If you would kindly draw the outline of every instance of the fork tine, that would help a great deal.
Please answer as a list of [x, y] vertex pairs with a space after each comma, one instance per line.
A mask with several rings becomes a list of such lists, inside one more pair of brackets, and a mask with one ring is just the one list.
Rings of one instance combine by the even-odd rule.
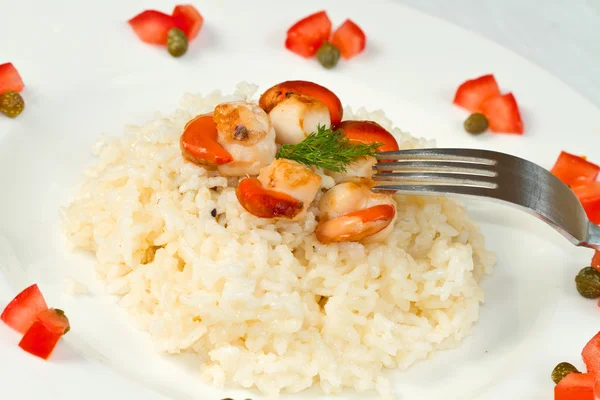
[[396, 172], [392, 173], [380, 173], [373, 175], [374, 181], [392, 182], [409, 183], [425, 185], [445, 185], [453, 187], [459, 186], [478, 187], [490, 189], [494, 189], [498, 188], [498, 184], [492, 180], [489, 176], [480, 176], [451, 173]]
[[432, 162], [428, 161], [400, 161], [398, 162], [380, 162], [372, 166], [374, 170], [385, 172], [389, 171], [402, 172], [435, 172], [461, 174], [494, 177], [499, 174], [494, 169], [489, 166], [470, 163], [437, 161]]
[[453, 195], [476, 197], [488, 197], [493, 200], [493, 198], [489, 196], [490, 189], [479, 187], [451, 186], [443, 185], [421, 185], [399, 184], [387, 185], [374, 186], [371, 190], [375, 192], [385, 193], [389, 194], [395, 192], [405, 195], [419, 195], [446, 196], [455, 196]]
[[416, 149], [382, 152], [377, 154], [375, 158], [382, 160], [397, 160], [398, 162], [409, 161], [437, 161], [458, 162], [487, 165], [495, 165], [497, 162], [492, 158], [490, 158], [489, 152], [482, 150], [456, 149], [443, 149], [432, 148], [428, 149]]

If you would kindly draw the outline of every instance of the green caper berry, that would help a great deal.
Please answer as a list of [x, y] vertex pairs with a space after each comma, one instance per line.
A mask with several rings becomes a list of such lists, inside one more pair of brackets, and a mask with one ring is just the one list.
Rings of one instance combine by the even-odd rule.
[[567, 362], [561, 362], [556, 366], [552, 372], [551, 376], [553, 381], [557, 384], [570, 373], [581, 373], [573, 365]]
[[600, 273], [595, 269], [591, 267], [586, 267], [581, 270], [577, 275], [575, 279], [577, 291], [585, 298], [594, 299], [600, 297]]
[[336, 66], [339, 60], [340, 56], [340, 52], [338, 48], [334, 45], [326, 41], [320, 46], [317, 52], [317, 58], [321, 65], [327, 69], [330, 69]]
[[488, 128], [488, 121], [484, 114], [478, 113], [474, 113], [469, 116], [464, 122], [464, 128], [468, 133], [476, 135], [485, 132]]
[[22, 97], [18, 92], [14, 91], [7, 91], [0, 94], [0, 112], [4, 113], [7, 117], [13, 118], [17, 117], [23, 111], [25, 106], [24, 101]]
[[168, 32], [167, 45], [167, 49], [170, 54], [174, 57], [179, 57], [183, 55], [187, 52], [188, 46], [188, 40], [186, 35], [181, 29], [177, 28], [173, 28]]

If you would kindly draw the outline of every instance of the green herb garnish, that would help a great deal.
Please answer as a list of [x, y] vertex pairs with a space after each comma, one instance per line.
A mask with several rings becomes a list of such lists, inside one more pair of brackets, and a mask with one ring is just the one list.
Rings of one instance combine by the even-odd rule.
[[314, 166], [334, 172], [345, 172], [347, 165], [361, 158], [375, 155], [382, 143], [360, 144], [351, 143], [343, 131], [319, 125], [316, 131], [307, 136], [302, 142], [293, 145], [289, 144], [282, 145], [276, 155], [276, 158], [284, 158], [292, 160], [308, 166]]

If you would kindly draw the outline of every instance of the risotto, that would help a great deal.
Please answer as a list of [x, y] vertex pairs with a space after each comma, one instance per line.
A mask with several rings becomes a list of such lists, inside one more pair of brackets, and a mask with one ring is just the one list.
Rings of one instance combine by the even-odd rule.
[[[120, 305], [128, 311], [136, 326], [150, 334], [161, 352], [172, 353], [195, 352], [203, 364], [197, 375], [217, 386], [230, 385], [258, 388], [262, 393], [299, 392], [317, 383], [325, 393], [334, 394], [345, 388], [391, 395], [394, 386], [381, 374], [388, 368], [404, 370], [438, 350], [456, 347], [476, 322], [484, 295], [479, 283], [495, 264], [495, 256], [486, 250], [481, 232], [462, 207], [453, 200], [430, 197], [394, 196], [396, 214], [385, 240], [323, 243], [314, 235], [323, 213], [317, 204], [327, 190], [336, 185], [335, 175], [312, 169], [321, 178], [320, 189], [300, 220], [257, 217], [243, 208], [235, 194], [240, 178], [220, 175], [219, 171], [186, 161], [179, 146], [185, 124], [196, 115], [211, 112], [220, 102], [252, 101], [257, 86], [241, 82], [232, 96], [217, 91], [204, 96], [185, 94], [178, 110], [166, 116], [159, 114], [141, 126], [127, 126], [122, 136], [102, 136], [93, 150], [98, 161], [84, 173], [73, 200], [63, 210], [65, 232], [73, 246], [95, 254], [97, 275], [105, 282], [107, 292], [120, 297]], [[393, 127], [382, 111], [344, 108], [344, 119], [374, 120], [394, 135], [400, 149], [430, 146], [434, 143], [418, 139]]]

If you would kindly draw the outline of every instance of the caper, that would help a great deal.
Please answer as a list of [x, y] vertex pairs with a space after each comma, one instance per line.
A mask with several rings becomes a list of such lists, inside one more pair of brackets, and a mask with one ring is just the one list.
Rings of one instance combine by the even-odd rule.
[[552, 372], [551, 376], [553, 381], [557, 384], [570, 373], [581, 373], [573, 365], [567, 362], [561, 362], [556, 366]]
[[484, 114], [478, 113], [474, 113], [469, 116], [464, 122], [464, 128], [468, 133], [476, 135], [482, 133], [486, 131], [488, 127], [488, 121]]
[[330, 69], [336, 66], [340, 57], [340, 52], [338, 48], [334, 45], [328, 42], [329, 41], [324, 41], [320, 47], [317, 52], [317, 58], [321, 65], [327, 69]]
[[586, 267], [581, 270], [577, 275], [575, 279], [577, 291], [585, 298], [594, 299], [600, 297], [600, 273], [595, 269], [591, 267]]
[[181, 29], [177, 28], [173, 28], [168, 31], [167, 46], [168, 52], [174, 57], [179, 57], [185, 54], [188, 48], [188, 40], [186, 35]]
[[0, 112], [4, 113], [7, 117], [13, 118], [17, 117], [24, 109], [25, 104], [23, 99], [19, 93], [15, 91], [6, 91], [0, 95]]

